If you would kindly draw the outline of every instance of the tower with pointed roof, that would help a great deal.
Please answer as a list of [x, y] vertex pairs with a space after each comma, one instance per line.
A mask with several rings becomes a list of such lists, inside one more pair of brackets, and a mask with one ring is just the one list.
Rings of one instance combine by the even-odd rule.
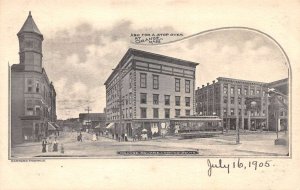
[[11, 95], [11, 144], [13, 145], [29, 141], [36, 141], [41, 140], [42, 137], [47, 137], [54, 129], [51, 130], [51, 123], [56, 121], [56, 92], [53, 83], [50, 81], [42, 64], [42, 46], [43, 36], [33, 19], [30, 11], [28, 16], [20, 31], [17, 34], [19, 42], [19, 51], [20, 63], [11, 65], [11, 83], [10, 87]]
[[23, 64], [25, 70], [41, 71], [42, 69], [42, 46], [43, 36], [37, 26], [32, 17], [31, 12], [29, 12], [29, 14], [26, 20], [21, 29], [18, 33], [17, 35], [19, 40], [19, 50], [20, 64]]

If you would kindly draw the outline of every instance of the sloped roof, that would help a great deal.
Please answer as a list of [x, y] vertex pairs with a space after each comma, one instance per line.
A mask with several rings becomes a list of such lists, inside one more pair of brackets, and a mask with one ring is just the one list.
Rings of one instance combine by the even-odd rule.
[[38, 34], [42, 36], [42, 34], [35, 23], [32, 17], [31, 12], [29, 12], [29, 14], [26, 20], [21, 29], [18, 33], [18, 35], [24, 32], [29, 32]]

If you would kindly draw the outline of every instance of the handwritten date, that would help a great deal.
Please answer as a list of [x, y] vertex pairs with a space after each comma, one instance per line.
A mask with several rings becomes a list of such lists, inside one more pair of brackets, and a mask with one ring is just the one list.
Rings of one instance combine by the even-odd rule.
[[272, 160], [267, 160], [262, 162], [260, 161], [252, 161], [242, 162], [239, 158], [238, 160], [231, 163], [226, 163], [221, 159], [218, 160], [218, 162], [214, 163], [209, 159], [207, 160], [208, 168], [208, 176], [211, 176], [212, 174], [213, 169], [225, 169], [229, 175], [231, 169], [236, 169], [234, 168], [241, 169], [252, 169], [257, 170], [260, 168], [266, 168], [274, 166], [274, 165], [271, 164]]

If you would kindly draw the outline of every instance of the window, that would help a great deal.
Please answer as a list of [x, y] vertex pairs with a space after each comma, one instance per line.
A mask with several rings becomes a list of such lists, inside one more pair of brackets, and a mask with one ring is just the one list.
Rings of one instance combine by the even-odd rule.
[[141, 104], [146, 104], [147, 102], [147, 94], [145, 93], [141, 93], [140, 96], [140, 100]]
[[180, 96], [175, 96], [175, 104], [176, 106], [180, 106]]
[[165, 109], [165, 118], [170, 118], [170, 109]]
[[129, 111], [129, 118], [132, 118], [132, 108], [130, 106]]
[[39, 93], [40, 86], [38, 82], [36, 84], [36, 92]]
[[147, 75], [144, 73], [140, 73], [140, 87], [142, 88], [146, 88], [147, 86], [147, 78], [146, 80]]
[[234, 94], [234, 88], [232, 86], [230, 89], [230, 93], [233, 94]]
[[186, 106], [190, 106], [190, 97], [185, 97], [185, 102]]
[[234, 109], [230, 109], [230, 114], [233, 115], [234, 115]]
[[248, 95], [248, 89], [244, 89], [244, 95]]
[[230, 97], [230, 103], [233, 104], [234, 104], [234, 97]]
[[190, 110], [185, 110], [185, 114], [186, 116], [190, 116]]
[[224, 97], [223, 101], [226, 105], [228, 101], [228, 98], [226, 97]]
[[180, 92], [180, 79], [176, 78], [175, 79], [175, 90], [176, 92]]
[[33, 101], [31, 100], [27, 100], [26, 111], [26, 115], [33, 115], [34, 114], [33, 105]]
[[250, 95], [254, 95], [254, 90], [252, 88], [250, 91]]
[[35, 115], [40, 116], [41, 116], [41, 112], [40, 107], [36, 107], [35, 110]]
[[132, 102], [132, 93], [129, 93], [129, 104], [133, 103]]
[[131, 90], [132, 86], [132, 73], [130, 73], [129, 76], [129, 87]]
[[259, 95], [260, 94], [260, 90], [257, 90], [256, 93], [257, 94]]
[[224, 108], [223, 111], [224, 115], [227, 115], [227, 108]]
[[265, 96], [265, 91], [263, 91], [263, 96]]
[[241, 98], [238, 98], [238, 104], [241, 105]]
[[170, 95], [165, 95], [165, 105], [170, 105]]
[[159, 118], [159, 115], [158, 108], [153, 108], [153, 118]]
[[27, 82], [27, 90], [28, 92], [32, 92], [32, 82], [33, 84], [32, 79], [28, 79]]
[[190, 80], [185, 80], [185, 91], [186, 93], [190, 93]]
[[179, 109], [175, 109], [175, 116], [180, 116], [180, 114], [181, 110]]
[[240, 108], [238, 111], [239, 116], [243, 115], [242, 114], [242, 110]]
[[153, 94], [153, 103], [154, 105], [158, 105], [159, 103], [159, 94]]
[[237, 89], [238, 95], [241, 95], [241, 88], [239, 88]]
[[159, 89], [159, 76], [157, 75], [153, 75], [153, 89]]
[[141, 108], [141, 118], [147, 118], [147, 109], [145, 108]]
[[226, 94], [227, 94], [228, 89], [226, 88], [228, 87], [224, 87], [223, 89], [223, 93]]

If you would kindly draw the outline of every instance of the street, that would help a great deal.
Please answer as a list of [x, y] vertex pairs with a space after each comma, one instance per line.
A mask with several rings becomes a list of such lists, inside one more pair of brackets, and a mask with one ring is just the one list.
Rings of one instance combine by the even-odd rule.
[[[144, 141], [135, 141], [121, 142], [102, 136], [99, 137], [97, 141], [92, 141], [92, 135], [88, 133], [83, 133], [83, 142], [79, 142], [76, 140], [77, 134], [76, 132], [64, 132], [58, 137], [59, 147], [58, 152], [50, 152], [42, 153], [42, 147], [41, 142], [24, 143], [12, 148], [12, 153], [11, 151], [12, 158], [53, 157], [120, 157], [117, 151], [198, 151], [198, 156], [284, 156], [288, 155], [288, 146], [280, 145], [274, 145], [274, 141], [276, 138], [276, 133], [272, 132], [253, 133], [240, 135], [241, 143], [236, 145], [235, 140], [236, 136], [234, 134], [220, 135], [209, 138], [179, 139], [181, 138], [175, 136]], [[288, 135], [283, 132], [279, 133], [279, 138], [284, 138]], [[61, 144], [63, 144], [64, 149], [64, 153], [61, 153]]]

